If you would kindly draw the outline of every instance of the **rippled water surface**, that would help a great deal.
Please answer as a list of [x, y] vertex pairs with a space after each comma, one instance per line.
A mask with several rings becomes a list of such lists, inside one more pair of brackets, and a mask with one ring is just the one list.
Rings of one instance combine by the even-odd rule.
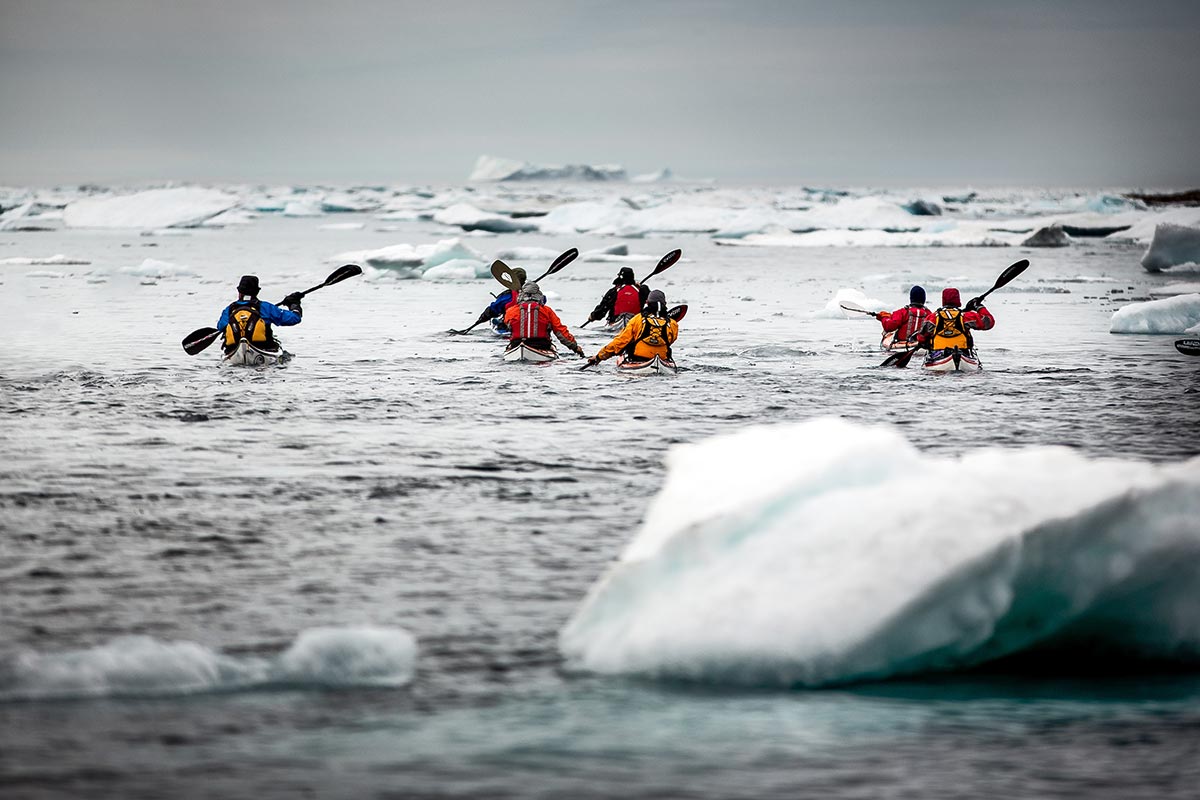
[[[241, 273], [259, 273], [269, 300], [322, 281], [340, 250], [440, 239], [444, 232], [412, 222], [410, 232], [318, 231], [312, 220], [265, 220], [243, 230], [194, 231], [174, 238], [73, 231], [3, 235], [4, 255], [77, 255], [90, 266], [0, 267], [0, 314], [7, 334], [0, 360], [1, 655], [93, 648], [130, 634], [186, 641], [239, 657], [278, 654], [306, 628], [364, 625], [407, 628], [420, 640], [416, 678], [405, 689], [281, 687], [196, 695], [0, 701], [0, 796], [324, 796], [936, 797], [997, 796], [1190, 797], [1200, 776], [1200, 682], [1193, 675], [1102, 677], [983, 675], [814, 692], [726, 691], [570, 674], [561, 664], [556, 636], [594, 580], [627, 542], [662, 480], [665, 448], [744, 425], [827, 415], [898, 424], [919, 447], [944, 452], [984, 445], [1064, 444], [1090, 453], [1169, 461], [1200, 453], [1200, 360], [1176, 354], [1168, 337], [1109, 335], [1108, 320], [1118, 304], [1169, 280], [1140, 270], [1138, 248], [1086, 243], [1059, 250], [976, 248], [786, 250], [720, 247], [705, 237], [631, 240], [631, 251], [656, 257], [679, 246], [687, 258], [653, 284], [690, 307], [675, 355], [686, 370], [673, 379], [617, 377], [609, 365], [581, 372], [575, 359], [541, 367], [503, 364], [493, 335], [447, 336], [472, 322], [496, 285], [359, 277], [306, 298], [304, 323], [280, 336], [297, 358], [285, 369], [219, 369], [215, 351], [188, 358], [177, 344], [191, 329], [213, 325]], [[900, 307], [914, 280], [934, 294], [950, 281], [969, 296], [987, 288], [1006, 265], [1025, 256], [1033, 266], [991, 300], [998, 327], [977, 337], [986, 372], [962, 377], [879, 368], [877, 322], [815, 317], [839, 288], [853, 287]], [[567, 325], [577, 329], [620, 265], [578, 261], [543, 283]], [[965, 511], [918, 482], [895, 512], [930, 519]], [[529, 236], [473, 239], [480, 251], [516, 244], [587, 249], [610, 241]], [[192, 267], [198, 276], [144, 279], [117, 272], [150, 256]], [[589, 327], [578, 335], [590, 353], [607, 340]]]

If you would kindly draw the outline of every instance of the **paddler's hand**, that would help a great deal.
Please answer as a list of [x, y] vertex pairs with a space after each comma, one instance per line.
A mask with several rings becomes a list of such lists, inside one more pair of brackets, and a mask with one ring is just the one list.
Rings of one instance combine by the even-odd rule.
[[596, 356], [592, 356], [587, 359], [587, 366], [594, 366], [600, 363], [600, 359]]
[[286, 307], [297, 313], [302, 313], [301, 302], [303, 294], [299, 292], [295, 292], [285, 297], [281, 304]]
[[964, 309], [966, 311], [978, 311], [978, 309], [982, 307], [982, 299], [978, 297], [969, 300]]
[[575, 354], [580, 357], [586, 357], [585, 352], [582, 347], [576, 344], [572, 349]]

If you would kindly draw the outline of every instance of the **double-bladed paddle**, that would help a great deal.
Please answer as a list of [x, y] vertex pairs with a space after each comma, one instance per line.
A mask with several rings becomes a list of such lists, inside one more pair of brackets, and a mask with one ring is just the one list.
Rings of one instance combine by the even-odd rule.
[[[992, 287], [983, 294], [969, 301], [967, 306], [978, 306], [993, 291], [1006, 285], [1022, 273], [1029, 267], [1030, 263], [1027, 259], [1022, 259], [1006, 268], [996, 280]], [[892, 354], [880, 366], [893, 366], [899, 368], [906, 368], [914, 353], [921, 349], [928, 349], [928, 345], [918, 345], [912, 349]]]
[[[202, 328], [193, 332], [183, 339], [182, 344], [183, 348], [188, 355], [195, 355], [209, 347], [221, 332], [214, 328]], [[333, 285], [355, 276], [362, 274], [362, 267], [352, 264], [347, 264], [338, 268], [323, 282], [309, 289], [299, 293], [301, 297], [327, 286]]]
[[[676, 263], [681, 258], [682, 252], [679, 248], [664, 255], [660, 260], [652, 272], [647, 275], [640, 283], [643, 284], [652, 277], [664, 271]], [[580, 326], [581, 329], [594, 320], [589, 319]]]
[[[490, 270], [494, 278], [500, 283], [515, 294], [519, 290], [511, 269], [506, 263], [498, 259], [492, 263]], [[579, 253], [576, 248], [571, 248], [558, 256], [552, 263], [549, 269], [534, 281], [536, 282], [563, 269], [567, 265], [578, 257]], [[468, 333], [477, 326], [490, 319], [485, 313], [467, 328], [462, 330], [450, 329], [449, 333], [455, 335], [463, 335]]]

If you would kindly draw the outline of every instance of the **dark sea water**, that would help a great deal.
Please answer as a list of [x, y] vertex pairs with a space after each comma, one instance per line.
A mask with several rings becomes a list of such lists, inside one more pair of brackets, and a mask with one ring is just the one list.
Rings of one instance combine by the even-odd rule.
[[[1175, 353], [1170, 337], [1109, 335], [1112, 310], [1169, 279], [1140, 270], [1140, 249], [1102, 243], [1043, 251], [1014, 248], [723, 248], [700, 236], [630, 241], [631, 251], [655, 257], [680, 246], [687, 258], [653, 284], [690, 307], [676, 353], [684, 372], [672, 379], [629, 379], [570, 360], [543, 367], [504, 364], [491, 334], [450, 337], [444, 331], [471, 323], [496, 285], [356, 278], [305, 299], [305, 323], [281, 336], [296, 358], [286, 369], [219, 369], [215, 352], [188, 358], [177, 344], [191, 329], [214, 324], [241, 273], [259, 273], [269, 299], [321, 282], [341, 250], [444, 237], [444, 230], [412, 222], [408, 234], [316, 230], [312, 220], [266, 220], [244, 230], [197, 231], [175, 238], [75, 231], [3, 235], [6, 252], [83, 255], [89, 267], [2, 267], [0, 395], [0, 798], [85, 797], [1040, 797], [1192, 798], [1200, 785], [1200, 674], [1180, 665], [1048, 663], [828, 689], [738, 688], [595, 676], [565, 668], [557, 636], [591, 586], [632, 537], [663, 480], [666, 448], [756, 424], [825, 416], [896, 425], [925, 452], [948, 454], [977, 447], [1064, 444], [1085, 454], [1169, 463], [1200, 454], [1200, 360]], [[83, 651], [74, 672], [103, 671], [105, 658], [155, 642], [191, 642], [240, 664], [275, 659], [306, 629], [404, 628], [419, 642], [413, 679], [402, 687], [332, 686], [319, 677], [221, 685], [199, 692], [153, 688], [164, 667], [149, 654], [121, 691], [62, 691], [17, 669], [18, 657]], [[1017, 258], [1033, 262], [1022, 279], [991, 297], [997, 328], [977, 337], [986, 372], [968, 377], [880, 369], [877, 322], [815, 317], [840, 288], [853, 287], [900, 307], [912, 282], [978, 293]], [[577, 262], [542, 284], [572, 330], [584, 320], [619, 264]], [[521, 244], [588, 249], [609, 241], [525, 235], [472, 240], [477, 249]], [[116, 272], [149, 256], [192, 267], [198, 275], [145, 279]], [[938, 515], [915, 495], [898, 503], [897, 514]], [[607, 340], [589, 327], [578, 336], [590, 353]]]

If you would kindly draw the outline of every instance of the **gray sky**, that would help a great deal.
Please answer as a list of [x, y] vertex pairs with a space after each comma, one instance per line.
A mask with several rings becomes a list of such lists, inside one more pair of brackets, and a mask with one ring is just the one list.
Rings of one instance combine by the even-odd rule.
[[0, 185], [161, 180], [369, 183], [462, 182], [481, 153], [548, 163], [621, 163], [634, 174], [669, 165], [679, 175], [742, 182], [897, 185], [1200, 186], [1200, 3], [1196, 0], [996, 0], [798, 0], [791, 2], [650, 0], [593, 2], [345, 0], [0, 0]]

